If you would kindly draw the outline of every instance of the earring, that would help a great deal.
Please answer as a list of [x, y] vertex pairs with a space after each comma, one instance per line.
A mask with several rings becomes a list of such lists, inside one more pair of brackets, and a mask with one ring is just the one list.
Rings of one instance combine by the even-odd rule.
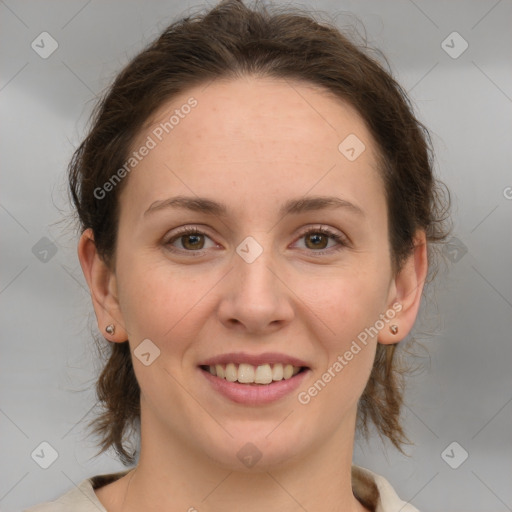
[[114, 324], [110, 324], [106, 326], [105, 330], [109, 335], [113, 335], [115, 332], [115, 328]]
[[391, 325], [389, 329], [392, 334], [395, 335], [398, 333], [398, 326], [396, 325]]

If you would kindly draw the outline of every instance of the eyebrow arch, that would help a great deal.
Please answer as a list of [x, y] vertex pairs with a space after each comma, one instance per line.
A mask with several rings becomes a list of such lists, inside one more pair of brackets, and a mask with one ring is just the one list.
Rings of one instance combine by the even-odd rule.
[[[282, 217], [289, 214], [298, 214], [311, 211], [316, 211], [324, 209], [330, 209], [345, 208], [350, 211], [364, 217], [364, 213], [361, 208], [350, 202], [335, 196], [311, 196], [306, 198], [301, 198], [288, 200], [279, 210], [279, 215]], [[228, 214], [228, 208], [223, 204], [207, 198], [201, 197], [176, 196], [169, 199], [154, 201], [144, 213], [144, 216], [157, 211], [168, 208], [179, 208], [221, 217], [226, 217]]]

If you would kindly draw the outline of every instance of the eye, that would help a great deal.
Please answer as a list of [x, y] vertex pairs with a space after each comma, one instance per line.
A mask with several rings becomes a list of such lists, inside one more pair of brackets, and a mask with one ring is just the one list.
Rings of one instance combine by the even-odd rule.
[[[175, 251], [198, 252], [209, 247], [205, 247], [205, 239], [210, 239], [207, 235], [195, 227], [185, 227], [176, 233], [164, 243], [170, 250]], [[175, 245], [176, 241], [181, 247]]]
[[[341, 250], [349, 245], [348, 239], [344, 235], [321, 226], [315, 228], [311, 228], [301, 234], [298, 240], [305, 239], [305, 249], [309, 249], [315, 256], [319, 256]], [[167, 248], [173, 252], [186, 252], [199, 255], [206, 249], [217, 246], [207, 234], [194, 227], [186, 227], [181, 229], [163, 243]], [[210, 247], [204, 245], [207, 239], [211, 241]], [[330, 247], [329, 242], [334, 242]]]
[[[305, 239], [305, 243], [306, 249], [310, 249], [317, 255], [329, 254], [331, 252], [340, 250], [348, 246], [348, 239], [343, 235], [324, 227], [317, 227], [319, 228], [310, 229], [300, 235], [300, 239]], [[334, 245], [328, 246], [330, 241], [334, 241]]]

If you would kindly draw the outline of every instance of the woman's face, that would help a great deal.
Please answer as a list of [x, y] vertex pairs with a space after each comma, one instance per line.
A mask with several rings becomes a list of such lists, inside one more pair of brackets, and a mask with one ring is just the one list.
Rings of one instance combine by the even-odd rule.
[[[166, 438], [208, 456], [227, 467], [242, 467], [261, 455], [260, 464], [273, 464], [299, 457], [330, 442], [344, 442], [353, 433], [357, 404], [369, 377], [383, 315], [387, 331], [397, 293], [391, 269], [385, 192], [377, 168], [374, 142], [356, 110], [308, 84], [258, 78], [244, 78], [231, 81], [218, 81], [189, 90], [161, 108], [132, 146], [140, 155], [120, 196], [120, 219], [113, 280], [120, 311], [111, 315], [126, 328], [142, 397], [143, 442]], [[222, 365], [216, 376], [207, 370], [216, 363]], [[183, 234], [183, 229], [194, 229], [196, 233]]]

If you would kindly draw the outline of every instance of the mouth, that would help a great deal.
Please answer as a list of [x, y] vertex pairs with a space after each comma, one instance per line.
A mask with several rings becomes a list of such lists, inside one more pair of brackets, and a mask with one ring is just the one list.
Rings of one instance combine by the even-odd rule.
[[203, 364], [198, 365], [198, 369], [210, 385], [210, 389], [233, 402], [248, 405], [265, 405], [290, 395], [297, 389], [311, 371], [311, 369], [304, 361], [281, 354], [273, 354], [269, 353], [256, 356], [247, 354], [236, 353], [234, 354], [227, 354], [203, 362]]
[[295, 366], [291, 364], [273, 363], [274, 364], [267, 363], [255, 366], [255, 365], [244, 363], [239, 364], [231, 363], [226, 364], [200, 365], [201, 369], [220, 379], [223, 379], [229, 382], [236, 382], [242, 384], [268, 385], [272, 383], [290, 379], [300, 373], [308, 369], [304, 366]]

